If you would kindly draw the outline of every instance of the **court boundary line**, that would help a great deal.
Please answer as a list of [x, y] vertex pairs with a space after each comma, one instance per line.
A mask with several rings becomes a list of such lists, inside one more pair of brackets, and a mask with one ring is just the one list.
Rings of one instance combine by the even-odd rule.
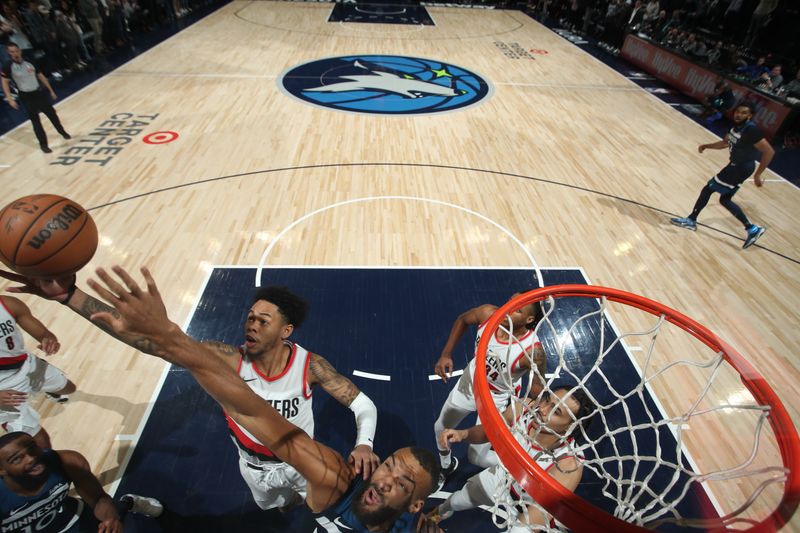
[[[162, 391], [165, 382], [174, 365], [166, 361], [163, 361], [164, 365], [160, 376], [157, 382], [148, 404], [135, 432], [131, 435], [125, 435], [125, 441], [131, 443], [123, 459], [118, 466], [116, 479], [112, 483], [109, 488], [108, 492], [113, 498], [128, 467], [148, 421], [149, 421], [158, 398]], [[190, 324], [194, 317], [203, 294], [207, 287], [215, 267], [206, 270], [205, 279], [196, 295], [195, 300], [182, 328], [183, 332], [187, 331]], [[142, 357], [144, 354], [137, 354], [137, 357]]]

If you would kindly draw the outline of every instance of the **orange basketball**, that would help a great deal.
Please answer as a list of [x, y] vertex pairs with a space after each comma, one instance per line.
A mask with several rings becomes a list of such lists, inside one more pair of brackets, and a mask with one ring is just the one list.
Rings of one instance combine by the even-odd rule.
[[40, 278], [54, 278], [76, 272], [90, 261], [96, 250], [98, 242], [97, 228], [93, 220], [82, 206], [64, 197], [47, 194], [38, 194], [17, 199], [0, 210], [0, 260], [11, 269], [26, 276]]

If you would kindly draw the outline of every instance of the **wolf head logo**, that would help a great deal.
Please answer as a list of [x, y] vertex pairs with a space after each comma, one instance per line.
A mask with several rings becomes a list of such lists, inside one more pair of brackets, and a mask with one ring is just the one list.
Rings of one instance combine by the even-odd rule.
[[487, 97], [491, 91], [490, 85], [481, 77], [463, 68], [438, 61], [400, 56], [375, 56], [371, 55], [330, 58], [307, 63], [290, 69], [281, 78], [281, 87], [291, 96], [312, 104], [335, 109], [356, 112], [378, 114], [427, 114], [458, 109], [473, 105]]
[[458, 90], [448, 86], [422, 80], [409, 75], [400, 75], [395, 73], [370, 69], [357, 60], [352, 65], [367, 72], [362, 75], [346, 75], [340, 76], [344, 81], [318, 87], [306, 89], [306, 91], [319, 92], [339, 92], [369, 90], [397, 94], [407, 98], [418, 98], [426, 95], [453, 96], [464, 94], [466, 90]]

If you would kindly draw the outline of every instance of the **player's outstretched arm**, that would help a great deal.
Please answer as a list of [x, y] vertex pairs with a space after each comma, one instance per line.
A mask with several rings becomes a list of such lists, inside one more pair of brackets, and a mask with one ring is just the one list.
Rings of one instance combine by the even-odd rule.
[[[98, 313], [116, 313], [113, 307], [85, 292], [76, 285], [76, 275], [72, 275], [57, 279], [50, 280], [29, 278], [19, 274], [0, 270], [0, 277], [22, 284], [9, 288], [8, 292], [33, 294], [43, 298], [61, 303], [116, 339], [142, 352], [155, 355], [154, 348], [146, 338], [130, 335], [115, 331], [104, 322], [92, 321], [90, 317]], [[229, 365], [235, 367], [238, 362], [230, 355], [239, 355], [236, 347], [215, 341], [204, 341], [213, 349], [212, 353], [227, 361]]]
[[112, 312], [97, 312], [90, 319], [103, 322], [117, 334], [146, 340], [148, 352], [189, 370], [201, 386], [218, 402], [228, 415], [274, 452], [277, 457], [294, 467], [308, 482], [307, 505], [315, 512], [322, 511], [337, 501], [347, 488], [353, 476], [352, 470], [338, 453], [312, 439], [303, 431], [286, 420], [269, 404], [254, 393], [225, 361], [211, 353], [214, 349], [191, 338], [182, 331], [178, 325], [170, 321], [154, 280], [146, 268], [141, 269], [147, 287], [141, 288], [122, 267], [113, 267], [121, 283], [101, 268], [95, 272], [102, 283], [89, 279], [88, 284], [104, 300], [113, 306]]
[[94, 476], [86, 459], [78, 452], [67, 450], [57, 451], [68, 477], [73, 483], [80, 497], [93, 511], [95, 517], [100, 523], [99, 531], [110, 533], [122, 533], [123, 527], [112, 499], [103, 489], [98, 479]]
[[484, 305], [473, 308], [461, 314], [455, 321], [452, 327], [447, 341], [435, 366], [434, 371], [446, 383], [453, 370], [453, 364], [452, 353], [461, 338], [470, 326], [480, 324], [490, 317], [497, 307], [490, 304], [484, 304]]
[[356, 475], [362, 475], [366, 480], [381, 462], [378, 457], [373, 451], [373, 445], [377, 422], [377, 409], [369, 397], [358, 389], [352, 381], [342, 375], [322, 356], [312, 353], [309, 362], [310, 374], [307, 379], [308, 386], [321, 385], [323, 389], [340, 403], [352, 410], [356, 418], [357, 432], [356, 445], [347, 460], [354, 469]]
[[59, 351], [60, 345], [55, 335], [40, 321], [34, 317], [27, 305], [20, 300], [14, 297], [4, 296], [2, 300], [20, 327], [34, 338], [40, 343], [38, 347], [43, 350], [46, 354], [51, 355]]

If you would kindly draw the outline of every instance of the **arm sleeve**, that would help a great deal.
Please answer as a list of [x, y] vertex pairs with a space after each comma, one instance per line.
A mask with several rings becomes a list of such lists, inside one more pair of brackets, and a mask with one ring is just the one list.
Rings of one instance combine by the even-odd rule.
[[367, 395], [360, 391], [359, 393], [349, 406], [349, 409], [354, 412], [356, 420], [357, 432], [356, 446], [361, 445], [366, 445], [372, 448], [377, 424], [377, 410], [374, 404]]

